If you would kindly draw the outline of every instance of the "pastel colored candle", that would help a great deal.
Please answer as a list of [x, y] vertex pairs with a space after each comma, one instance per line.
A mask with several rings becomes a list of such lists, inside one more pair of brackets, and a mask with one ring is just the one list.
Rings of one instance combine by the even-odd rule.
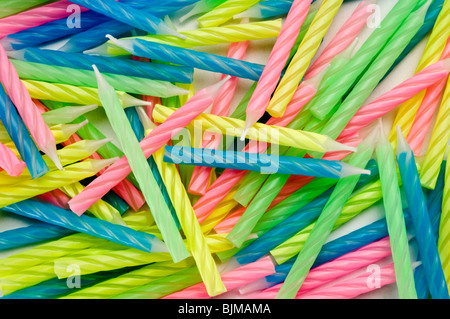
[[412, 223], [414, 227], [418, 244], [420, 256], [432, 297], [436, 299], [448, 299], [450, 298], [443, 270], [441, 264], [428, 210], [425, 197], [420, 182], [419, 175], [413, 153], [402, 134], [400, 126], [397, 126], [398, 135], [397, 142], [397, 153], [396, 155], [403, 186], [411, 215]]
[[[327, 202], [321, 214], [314, 225], [312, 230], [302, 249], [296, 259], [285, 281], [277, 294], [276, 298], [280, 299], [290, 298], [294, 298], [304, 281], [315, 260], [338, 218], [342, 210], [358, 181], [359, 175], [348, 177], [338, 182], [333, 192]], [[373, 142], [369, 140], [359, 146], [357, 151], [348, 162], [354, 166], [365, 167], [373, 152]]]
[[322, 88], [311, 102], [310, 108], [314, 108], [316, 104], [325, 106], [327, 109], [334, 108], [341, 101], [344, 96], [351, 88], [353, 84], [364, 72], [368, 65], [370, 65], [376, 56], [382, 49], [382, 44], [385, 45], [394, 33], [413, 9], [417, 5], [415, 1], [402, 2], [396, 4], [381, 22], [379, 27], [374, 30], [363, 44], [357, 51], [350, 60], [340, 71], [335, 73], [329, 80], [329, 85]]
[[290, 53], [290, 51], [294, 44], [301, 27], [308, 13], [310, 5], [310, 1], [295, 0], [292, 4], [291, 8], [288, 14], [278, 37], [272, 49], [267, 62], [264, 68], [251, 98], [246, 109], [246, 124], [241, 140], [245, 138], [246, 134], [250, 127], [260, 119], [264, 113], [269, 103], [271, 96], [274, 91]]
[[[163, 124], [158, 126], [148, 135], [140, 143], [142, 149], [146, 158], [147, 158], [168, 142], [170, 138], [179, 132], [213, 102], [213, 97], [228, 78], [225, 79], [200, 91], [185, 104], [180, 108]], [[110, 167], [100, 176], [88, 185], [83, 192], [72, 199], [69, 203], [72, 210], [79, 213], [84, 211], [127, 176], [132, 171], [125, 156]]]
[[343, 1], [339, 0], [325, 0], [322, 4], [305, 36], [285, 72], [267, 107], [267, 112], [273, 116], [278, 117], [282, 116], [290, 100], [295, 92], [296, 88], [305, 74], [312, 58], [318, 49], [323, 37], [328, 30], [334, 17], [341, 5]]
[[[404, 218], [402, 209], [402, 205], [400, 192], [396, 170], [396, 165], [392, 148], [383, 131], [376, 149], [376, 158], [379, 166], [383, 197], [383, 202], [385, 210], [387, 225], [389, 233], [397, 281], [399, 297], [407, 299], [417, 299], [415, 288], [411, 260]], [[382, 129], [380, 125], [379, 129]]]
[[[448, 244], [449, 244], [448, 238], [449, 234], [447, 231], [450, 226], [450, 200], [449, 196], [450, 192], [450, 162], [447, 158], [445, 169], [445, 183], [444, 188], [442, 194], [442, 214], [439, 229], [438, 249], [447, 282], [447, 286], [450, 286], [448, 283], [450, 276], [450, 252]], [[439, 190], [438, 186], [434, 190]], [[448, 151], [450, 147], [448, 147], [447, 150]]]
[[[450, 22], [447, 17], [450, 13], [450, 2], [445, 1], [434, 25], [428, 40], [421, 59], [416, 69], [416, 73], [429, 65], [439, 60], [446, 46], [448, 37], [450, 36]], [[400, 107], [394, 120], [393, 127], [389, 136], [390, 141], [395, 145], [396, 135], [397, 134], [395, 128], [398, 124], [402, 128], [402, 132], [406, 135], [408, 135], [418, 109], [422, 103], [425, 93], [426, 92], [422, 92], [413, 99], [405, 103]]]
[[21, 118], [11, 100], [7, 95], [2, 85], [0, 87], [0, 118], [10, 138], [11, 138], [21, 157], [25, 163], [33, 178], [38, 178], [48, 172], [48, 168], [43, 160], [41, 155], [34, 142], [31, 138], [25, 124]]
[[[213, 114], [227, 116], [229, 112], [233, 97], [238, 84], [238, 77], [231, 77], [222, 87], [219, 91], [212, 105], [210, 113]], [[194, 167], [189, 184], [188, 190], [190, 193], [203, 195], [206, 191], [211, 177], [212, 169], [205, 167]], [[237, 42], [230, 45], [227, 56], [233, 58], [242, 60], [245, 56], [249, 42], [248, 40], [243, 42]], [[222, 136], [223, 135], [205, 132], [203, 139], [202, 147], [217, 149]], [[226, 77], [222, 74], [222, 78]], [[210, 146], [211, 140], [213, 144]]]
[[99, 97], [105, 105], [105, 112], [112, 127], [117, 136], [127, 158], [131, 169], [135, 176], [138, 182], [142, 192], [159, 228], [170, 253], [175, 263], [190, 256], [182, 240], [179, 232], [148, 164], [139, 144], [138, 140], [133, 131], [130, 123], [127, 119], [126, 115], [113, 87], [105, 80], [94, 65], [93, 67], [96, 75], [99, 91]]
[[47, 1], [48, 0], [34, 0], [24, 1], [18, 2], [14, 0], [6, 0], [1, 3], [1, 11], [0, 18], [1, 18], [12, 15], [25, 10], [34, 6], [40, 5], [41, 4]]
[[56, 154], [56, 141], [50, 130], [43, 120], [42, 116], [33, 102], [26, 88], [19, 78], [12, 64], [9, 60], [3, 47], [0, 47], [0, 63], [1, 67], [0, 72], [0, 81], [3, 85], [5, 90], [9, 97], [16, 107], [19, 114], [29, 131], [38, 148], [49, 156], [55, 163], [59, 169], [63, 169]]
[[211, 27], [221, 25], [228, 21], [232, 19], [234, 15], [239, 13], [247, 9], [253, 5], [259, 2], [261, 0], [250, 0], [246, 1], [236, 0], [228, 0], [223, 3], [219, 5], [212, 10], [204, 14], [197, 19], [198, 23], [201, 28]]
[[0, 167], [6, 171], [10, 176], [19, 176], [23, 170], [26, 166], [26, 165], [22, 160], [18, 159], [14, 152], [4, 145], [5, 144], [0, 143]]
[[446, 60], [436, 62], [395, 87], [388, 92], [377, 98], [373, 101], [359, 109], [348, 123], [344, 130], [339, 134], [339, 139], [343, 139], [357, 132], [377, 119], [393, 110], [402, 103], [412, 98], [417, 94], [435, 84], [439, 81], [447, 77], [450, 70], [450, 60]]

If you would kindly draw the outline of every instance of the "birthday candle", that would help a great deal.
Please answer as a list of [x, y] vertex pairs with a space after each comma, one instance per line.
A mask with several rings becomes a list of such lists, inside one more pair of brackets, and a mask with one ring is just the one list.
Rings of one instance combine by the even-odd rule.
[[41, 155], [34, 142], [30, 136], [28, 130], [9, 97], [7, 96], [3, 86], [0, 86], [0, 118], [13, 142], [21, 157], [25, 162], [33, 178], [38, 178], [47, 172], [48, 168], [43, 160]]
[[[213, 102], [213, 97], [220, 88], [224, 81], [228, 80], [227, 78], [217, 83], [200, 91], [178, 110], [163, 124], [154, 129], [140, 144], [145, 156], [147, 158], [156, 151], [167, 143], [169, 139], [180, 131]], [[87, 186], [85, 190], [70, 201], [70, 207], [75, 212], [80, 212], [84, 211], [99, 198], [100, 198], [119, 182], [127, 176], [131, 171], [126, 158], [127, 157], [123, 157], [119, 160], [99, 177]]]
[[[0, 27], [2, 31], [0, 33], [0, 39], [10, 34], [41, 25], [45, 23], [60, 19], [67, 17], [71, 14], [71, 10], [66, 9], [73, 3], [68, 1], [62, 0], [42, 6], [31, 9], [6, 18], [0, 19]], [[80, 12], [88, 11], [88, 9], [79, 6]]]
[[381, 22], [379, 28], [375, 29], [343, 69], [333, 75], [333, 78], [329, 80], [330, 85], [319, 91], [311, 102], [310, 108], [314, 108], [315, 104], [329, 108], [334, 108], [342, 99], [346, 92], [348, 92], [359, 76], [363, 74], [368, 65], [370, 65], [373, 60], [390, 38], [395, 32], [416, 5], [416, 1], [402, 1], [397, 3], [388, 14]]
[[6, 0], [1, 2], [1, 11], [0, 18], [6, 17], [22, 11], [32, 7], [37, 6], [43, 3], [49, 1], [47, 0], [31, 0], [18, 2], [14, 0]]
[[26, 166], [26, 164], [21, 160], [19, 160], [12, 150], [11, 150], [6, 146], [4, 144], [0, 143], [0, 167], [6, 171], [10, 176], [19, 176]]
[[39, 195], [37, 197], [42, 200], [64, 209], [68, 209], [69, 208], [68, 201], [71, 199], [60, 190], [56, 189]]
[[287, 14], [289, 11], [294, 0], [276, 0], [278, 1], [271, 0], [261, 1], [261, 2], [257, 3], [248, 9], [234, 16], [235, 19], [244, 17], [265, 19], [276, 16], [283, 15]]
[[108, 36], [112, 42], [134, 55], [175, 64], [189, 66], [200, 69], [239, 77], [257, 81], [262, 73], [264, 66], [260, 64], [233, 59], [209, 53], [196, 51], [153, 42], [146, 41], [139, 39], [118, 39]]
[[[447, 282], [447, 286], [449, 286], [450, 270], [450, 256], [448, 244], [449, 244], [448, 237], [450, 233], [447, 231], [450, 225], [449, 216], [450, 218], [450, 161], [447, 157], [445, 171], [445, 185], [443, 190], [442, 205], [442, 214], [439, 229], [438, 249]], [[447, 147], [447, 154], [449, 153], [450, 147]], [[435, 189], [436, 190], [440, 189], [437, 186]], [[442, 167], [442, 172], [444, 169]]]
[[[129, 38], [130, 39], [136, 38], [152, 42], [160, 43], [184, 48], [188, 48], [200, 46], [206, 46], [224, 43], [230, 43], [254, 40], [266, 39], [276, 37], [279, 35], [281, 28], [281, 18], [275, 20], [261, 21], [249, 23], [243, 23], [218, 27], [204, 28], [179, 32], [187, 37], [183, 39], [171, 36], [151, 35]], [[113, 55], [128, 54], [128, 52], [108, 42], [104, 50], [107, 51], [107, 55]], [[96, 48], [95, 52], [99, 52], [100, 48]]]
[[350, 17], [345, 22], [331, 41], [325, 48], [317, 59], [308, 69], [305, 75], [306, 80], [317, 74], [331, 62], [335, 56], [344, 51], [348, 46], [352, 44], [358, 35], [366, 24], [369, 17], [372, 13], [369, 6], [371, 5], [370, 1], [362, 1], [355, 9]]
[[56, 154], [56, 143], [54, 137], [43, 120], [41, 115], [32, 101], [29, 93], [26, 88], [20, 80], [13, 66], [9, 60], [4, 49], [0, 46], [0, 65], [2, 66], [0, 70], [0, 80], [14, 105], [16, 106], [17, 110], [28, 129], [34, 141], [39, 149], [48, 155], [55, 163], [59, 169], [62, 169]]
[[150, 33], [157, 34], [168, 34], [183, 38], [179, 33], [171, 28], [160, 19], [153, 15], [142, 10], [136, 9], [129, 5], [111, 0], [96, 0], [92, 1], [80, 0], [74, 0], [73, 2], [95, 11], [103, 14], [114, 19], [133, 26], [138, 29], [144, 30]]
[[244, 140], [247, 132], [253, 124], [257, 122], [264, 113], [268, 105], [272, 95], [277, 85], [283, 69], [287, 61], [291, 49], [294, 44], [297, 35], [307, 15], [311, 1], [305, 1], [298, 0], [294, 1], [288, 14], [278, 37], [272, 49], [267, 62], [264, 68], [257, 85], [246, 109], [246, 125], [241, 140]]
[[[222, 279], [228, 291], [238, 288], [248, 283], [259, 279], [275, 272], [274, 265], [270, 257], [265, 257], [255, 262], [238, 268], [229, 272], [227, 272], [222, 275]], [[209, 298], [204, 283], [199, 283], [201, 284], [194, 285], [178, 292], [168, 295], [162, 299], [202, 299]]]
[[[300, 295], [297, 299], [349, 299], [354, 298], [362, 294], [370, 292], [382, 287], [396, 282], [394, 267], [394, 264], [390, 264], [379, 269], [379, 285], [368, 285], [367, 283], [371, 278], [372, 272], [365, 272], [354, 278], [347, 279], [338, 282], [330, 287], [324, 287], [324, 289], [318, 289], [318, 290], [304, 295]], [[417, 266], [416, 262], [415, 266]]]
[[51, 171], [42, 177], [32, 180], [25, 180], [13, 185], [5, 186], [1, 186], [2, 192], [0, 199], [0, 206], [3, 207], [32, 197], [74, 182], [93, 175], [99, 170], [109, 165], [117, 159], [113, 159], [111, 160], [105, 160], [93, 161], [89, 160], [65, 167], [65, 171]]
[[[342, 210], [358, 181], [359, 175], [348, 177], [338, 182], [322, 212], [315, 224], [309, 236], [290, 271], [276, 298], [294, 298], [304, 281], [320, 250], [331, 231]], [[372, 141], [368, 140], [360, 145], [357, 152], [353, 155], [349, 162], [353, 165], [363, 167], [366, 165], [372, 155], [373, 151]]]
[[130, 124], [127, 119], [120, 101], [117, 97], [113, 87], [109, 85], [99, 72], [95, 65], [93, 66], [97, 79], [99, 90], [99, 98], [105, 105], [105, 111], [112, 126], [127, 157], [130, 166], [135, 175], [145, 199], [151, 210], [156, 222], [160, 229], [165, 242], [174, 261], [177, 262], [188, 257], [189, 253], [182, 242], [181, 236], [178, 230], [167, 206], [151, 171], [147, 163], [146, 159], [139, 146], [139, 142], [134, 134]]
[[[438, 106], [444, 89], [446, 84], [446, 80], [444, 77], [432, 86], [428, 88], [420, 107], [417, 111], [416, 116], [407, 137], [408, 144], [410, 145], [416, 155], [420, 154], [426, 136], [432, 123], [433, 116]], [[450, 42], [447, 42], [446, 48], [441, 57], [445, 59], [450, 57]]]
[[[72, 103], [103, 105], [98, 97], [98, 89], [96, 88], [70, 85], [29, 80], [22, 80], [22, 84], [26, 87], [31, 97], [35, 99], [48, 100]], [[134, 97], [127, 93], [120, 91], [116, 91], [123, 107], [129, 107], [139, 105], [145, 105], [149, 103]]]
[[[414, 282], [411, 264], [411, 260], [404, 219], [402, 211], [402, 205], [396, 170], [396, 166], [392, 149], [387, 138], [383, 131], [376, 149], [376, 156], [380, 171], [380, 177], [383, 195], [383, 201], [385, 209], [386, 219], [391, 242], [392, 252], [396, 273], [399, 296], [401, 298], [416, 299], [417, 297], [414, 287]], [[381, 125], [378, 129], [382, 130]]]
[[[448, 38], [450, 35], [450, 21], [448, 17], [450, 13], [450, 2], [445, 1], [429, 37], [421, 59], [416, 69], [416, 73], [429, 65], [439, 60], [445, 48]], [[395, 127], [399, 124], [402, 129], [402, 132], [406, 135], [408, 135], [418, 109], [423, 100], [426, 91], [419, 93], [414, 99], [409, 100], [400, 107], [394, 120], [393, 127], [388, 138], [395, 147], [396, 133]]]
[[275, 92], [267, 108], [267, 112], [276, 117], [282, 116], [287, 106], [295, 91], [295, 90], [305, 73], [310, 63], [331, 23], [343, 0], [325, 0], [322, 4], [296, 53], [292, 59]]
[[433, 232], [424, 194], [419, 179], [419, 175], [413, 153], [403, 136], [400, 127], [397, 126], [398, 135], [397, 142], [397, 161], [410, 212], [412, 217], [412, 221], [415, 231], [422, 262], [430, 291], [433, 298], [442, 299], [450, 299], [449, 294], [441, 264], [436, 243]]
[[[57, 84], [66, 84], [81, 87], [87, 87], [96, 88], [95, 78], [93, 71], [81, 70], [70, 68], [15, 60], [11, 60], [18, 74], [21, 79], [47, 82], [51, 82]], [[177, 95], [184, 95], [189, 92], [168, 82], [138, 77], [126, 76], [110, 73], [105, 73], [105, 77], [116, 90], [129, 93], [167, 97]]]
[[69, 53], [53, 50], [49, 50], [34, 48], [28, 48], [17, 51], [8, 51], [9, 56], [18, 60], [65, 67], [92, 71], [91, 66], [95, 63], [101, 72], [119, 74], [123, 75], [141, 77], [165, 81], [181, 83], [191, 83], [193, 79], [193, 69], [190, 67], [177, 66], [158, 63], [144, 62], [122, 59], [98, 56], [76, 53]]
[[300, 158], [265, 154], [225, 151], [221, 151], [210, 149], [198, 149], [185, 147], [171, 146], [165, 146], [164, 161], [176, 164], [197, 165], [211, 167], [219, 167], [229, 169], [247, 170], [258, 171], [265, 173], [272, 173], [310, 176], [334, 178], [343, 178], [347, 176], [361, 174], [369, 174], [368, 170], [361, 170], [338, 161], [331, 161], [316, 159]]
[[92, 12], [87, 12], [80, 15], [79, 27], [69, 28], [67, 18], [64, 18], [49, 22], [42, 25], [38, 26], [15, 33], [9, 35], [0, 40], [0, 44], [8, 51], [13, 50], [17, 50], [29, 47], [41, 45], [53, 41], [87, 30], [101, 23], [106, 22], [108, 18], [103, 15], [90, 11]]
[[[254, 140], [271, 143], [273, 138], [278, 145], [289, 146], [302, 149], [327, 151], [338, 150], [343, 150], [354, 151], [354, 147], [348, 147], [338, 143], [324, 135], [281, 127], [259, 123], [256, 123], [248, 132], [248, 138]], [[225, 117], [221, 117], [210, 114], [202, 113], [195, 118], [202, 122], [202, 130], [206, 130], [233, 136], [241, 136], [245, 123], [244, 121]], [[161, 105], [157, 105], [152, 113], [155, 121], [160, 123], [165, 122], [168, 117], [172, 115], [174, 111]], [[260, 134], [260, 132], [267, 132], [267, 134]]]
[[250, 0], [246, 1], [236, 0], [227, 0], [225, 2], [199, 17], [197, 20], [201, 28], [212, 27], [216, 26], [221, 25], [233, 18], [233, 16], [247, 9], [255, 4], [261, 0]]
[[92, 218], [86, 215], [78, 216], [70, 212], [51, 205], [42, 203], [32, 200], [27, 200], [2, 208], [2, 210], [40, 220], [76, 231], [85, 233], [97, 237], [109, 240], [116, 243], [142, 250], [148, 252], [168, 252], [165, 244], [152, 235], [143, 232], [139, 232], [123, 226], [110, 223], [96, 218]]
[[9, 230], [4, 231], [0, 233], [0, 250], [4, 250], [21, 247], [26, 245], [35, 244], [46, 241], [51, 240], [55, 240], [59, 238], [67, 236], [73, 233], [73, 232], [64, 228], [45, 223], [36, 223], [29, 226], [17, 228]]
[[450, 70], [450, 59], [442, 61], [439, 61], [431, 65], [395, 87], [388, 92], [382, 95], [373, 101], [359, 109], [348, 123], [346, 127], [339, 136], [339, 139], [343, 139], [355, 133], [375, 120], [388, 113], [402, 103], [410, 99], [423, 90], [431, 86], [440, 80], [447, 77]]
[[450, 135], [449, 124], [450, 126], [450, 81], [448, 81], [444, 91], [438, 115], [434, 126], [432, 135], [420, 174], [420, 179], [422, 186], [432, 189], [434, 188], [438, 177], [441, 163], [444, 158], [445, 152]]

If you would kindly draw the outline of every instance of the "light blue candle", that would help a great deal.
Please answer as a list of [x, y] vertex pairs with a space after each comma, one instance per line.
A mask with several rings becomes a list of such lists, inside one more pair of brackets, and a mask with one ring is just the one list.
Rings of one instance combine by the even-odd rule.
[[424, 194], [422, 189], [416, 164], [413, 152], [404, 138], [399, 126], [397, 126], [397, 160], [404, 190], [412, 218], [412, 222], [416, 235], [419, 251], [427, 280], [432, 297], [436, 299], [449, 299], [449, 294], [437, 247]]
[[179, 65], [190, 66], [195, 68], [223, 74], [249, 79], [254, 81], [258, 80], [264, 68], [264, 65], [253, 63], [209, 53], [192, 50], [154, 42], [146, 41], [138, 38], [126, 39], [116, 39], [111, 36], [108, 36], [113, 43], [134, 55], [159, 61], [171, 63]]
[[159, 18], [147, 12], [134, 8], [130, 5], [112, 0], [73, 0], [73, 2], [116, 20], [153, 34], [173, 35], [184, 39], [184, 36], [180, 34], [165, 23]]
[[212, 149], [204, 149], [175, 146], [165, 146], [164, 161], [175, 164], [196, 165], [210, 167], [230, 169], [258, 171], [262, 173], [271, 173], [332, 178], [337, 179], [352, 175], [366, 174], [370, 174], [370, 170], [365, 170], [352, 166], [341, 161], [333, 161], [318, 159], [281, 156], [266, 154], [252, 153], [229, 151], [223, 151]]
[[87, 55], [87, 54], [61, 52], [54, 50], [49, 50], [34, 48], [26, 48], [26, 49], [15, 51], [9, 51], [8, 55], [18, 60], [60, 66], [64, 67], [77, 68], [92, 71], [92, 65], [95, 64], [101, 72], [148, 78], [165, 81], [180, 83], [192, 83], [193, 79], [193, 67], [169, 65], [159, 63], [143, 62], [127, 59]]
[[49, 170], [38, 149], [34, 142], [30, 136], [28, 130], [13, 104], [11, 100], [7, 95], [3, 87], [0, 82], [0, 120], [4, 125], [8, 133], [15, 145], [21, 157], [24, 161], [33, 179], [40, 177], [49, 171]]

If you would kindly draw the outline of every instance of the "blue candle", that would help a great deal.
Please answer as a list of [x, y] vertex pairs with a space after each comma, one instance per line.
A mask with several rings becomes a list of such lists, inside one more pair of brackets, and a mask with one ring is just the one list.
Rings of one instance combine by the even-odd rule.
[[[76, 34], [68, 39], [68, 41], [58, 50], [66, 52], [82, 52], [100, 45], [107, 41], [106, 35], [109, 34], [115, 37], [126, 33], [134, 29], [134, 27], [116, 20], [112, 20], [102, 23], [83, 32]], [[195, 2], [195, 0], [180, 0], [176, 1], [164, 1], [163, 6], [155, 5], [157, 2], [151, 4], [147, 1], [129, 4], [134, 7], [153, 14], [158, 17], [161, 17], [176, 11], [181, 8]]]
[[159, 18], [147, 12], [134, 8], [130, 5], [112, 0], [73, 0], [72, 2], [100, 13], [113, 19], [124, 23], [153, 34], [173, 35], [182, 38], [184, 37], [172, 28], [171, 28]]
[[9, 97], [7, 95], [2, 85], [0, 83], [0, 118], [17, 149], [21, 157], [24, 161], [33, 179], [40, 177], [49, 171], [49, 170], [38, 149], [29, 134], [28, 130]]
[[165, 244], [153, 235], [131, 229], [127, 227], [115, 224], [85, 215], [78, 216], [72, 212], [49, 204], [30, 199], [1, 208], [0, 210], [12, 213], [46, 222], [51, 224], [69, 229], [74, 231], [81, 232], [100, 238], [106, 239], [116, 243], [149, 252], [167, 252], [167, 248]]
[[304, 158], [288, 156], [281, 156], [266, 154], [227, 151], [223, 151], [212, 149], [203, 149], [175, 146], [165, 146], [164, 161], [176, 164], [195, 165], [228, 169], [259, 171], [263, 173], [272, 173], [321, 177], [332, 178], [337, 179], [352, 175], [366, 174], [370, 174], [370, 171], [357, 168], [340, 161], [331, 161], [320, 159]]
[[109, 37], [113, 43], [134, 55], [151, 59], [180, 65], [191, 66], [195, 68], [228, 75], [249, 79], [254, 81], [258, 80], [264, 68], [264, 65], [248, 62], [204, 52], [200, 52], [193, 50], [143, 40], [135, 38], [131, 39], [117, 39]]
[[432, 297], [436, 299], [450, 299], [449, 294], [437, 247], [436, 241], [434, 236], [425, 198], [421, 185], [417, 168], [415, 161], [413, 152], [402, 135], [400, 127], [397, 125], [397, 161], [402, 181], [403, 187], [411, 214], [412, 222], [416, 235], [419, 251], [427, 280]]
[[101, 72], [127, 75], [180, 83], [192, 83], [193, 79], [193, 69], [189, 67], [178, 66], [147, 62], [142, 62], [127, 59], [95, 56], [77, 53], [69, 53], [52, 50], [48, 50], [33, 48], [27, 48], [19, 51], [12, 51], [8, 52], [9, 56], [19, 60], [38, 63], [61, 66], [65, 67], [78, 68], [91, 71], [93, 63], [98, 67]]

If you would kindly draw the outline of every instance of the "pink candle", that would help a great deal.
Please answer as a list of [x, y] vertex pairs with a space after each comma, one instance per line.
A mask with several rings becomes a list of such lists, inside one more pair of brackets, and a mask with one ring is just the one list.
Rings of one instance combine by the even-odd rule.
[[[264, 257], [257, 261], [240, 267], [236, 269], [221, 275], [222, 280], [228, 292], [259, 279], [272, 274], [275, 272], [275, 267], [270, 257]], [[162, 299], [209, 299], [210, 297], [207, 292], [204, 283], [200, 283], [164, 297]]]
[[4, 144], [0, 143], [0, 167], [6, 171], [8, 175], [13, 176], [19, 176], [22, 172], [26, 166], [26, 165], [23, 161], [18, 159], [14, 152], [6, 146]]
[[[239, 77], [231, 77], [221, 88], [214, 101], [211, 109], [211, 113], [220, 116], [228, 116], [231, 104], [238, 81]], [[210, 181], [212, 168], [208, 167], [196, 166], [193, 171], [188, 189], [190, 193], [200, 195], [205, 194]], [[244, 42], [231, 43], [227, 56], [236, 59], [243, 60], [249, 43], [249, 41], [242, 41]], [[205, 132], [204, 134], [202, 148], [216, 149], [219, 147], [222, 135], [217, 133]], [[227, 75], [222, 75], [222, 80], [223, 78]]]
[[[68, 10], [69, 6], [74, 4], [68, 1], [63, 0], [52, 3], [22, 12], [15, 15], [0, 19], [0, 39], [8, 35], [27, 29], [42, 25], [49, 22], [65, 18], [72, 14], [73, 10]], [[77, 5], [81, 12], [87, 11], [88, 9]]]
[[[240, 180], [246, 173], [246, 171], [227, 169], [211, 185], [206, 193], [195, 203], [194, 208], [197, 217], [200, 223], [204, 221], [206, 218], [213, 210], [226, 196], [231, 190]], [[295, 118], [303, 107], [305, 105], [309, 102], [316, 93], [322, 74], [321, 72], [320, 74], [307, 81], [303, 82], [296, 91], [295, 96], [288, 105], [283, 116], [279, 118], [270, 118], [266, 124], [272, 125], [285, 126]], [[255, 142], [246, 146], [244, 150], [246, 152], [264, 152], [267, 146], [259, 144], [257, 149]]]
[[19, 114], [29, 131], [34, 141], [39, 149], [48, 155], [58, 168], [62, 169], [56, 150], [56, 141], [51, 131], [45, 123], [39, 110], [33, 102], [28, 91], [25, 86], [24, 86], [12, 64], [9, 60], [4, 49], [0, 45], [0, 81], [3, 85], [5, 90], [16, 107]]
[[[153, 153], [165, 145], [171, 138], [178, 133], [200, 114], [206, 110], [209, 105], [213, 102], [213, 98], [222, 85], [229, 77], [213, 85], [203, 89], [193, 96], [189, 101], [167, 118], [165, 122], [158, 126], [147, 135], [140, 143], [143, 152], [146, 158], [150, 157]], [[89, 207], [130, 174], [131, 169], [125, 156], [112, 165], [100, 176], [93, 181], [80, 193], [69, 202], [72, 211], [78, 214], [85, 212]]]
[[341, 133], [338, 139], [342, 139], [348, 136], [352, 135], [371, 123], [375, 120], [390, 112], [402, 103], [408, 100], [421, 91], [431, 86], [441, 79], [447, 76], [450, 70], [450, 60], [443, 60], [434, 63], [400, 84], [391, 90], [367, 105], [358, 110]]
[[[448, 78], [443, 78], [427, 89], [425, 96], [416, 114], [416, 116], [410, 131], [407, 137], [407, 142], [413, 150], [416, 155], [420, 155], [425, 137], [431, 125], [434, 113], [439, 104], [447, 79]], [[450, 40], [449, 40], [441, 56], [441, 59], [446, 59], [450, 58]]]
[[368, 6], [373, 4], [367, 1], [362, 1], [356, 8], [350, 17], [339, 30], [331, 42], [327, 46], [315, 62], [309, 68], [305, 75], [305, 80], [306, 80], [316, 75], [324, 69], [333, 59], [337, 55], [345, 50], [356, 38], [366, 24], [368, 19], [372, 13]]
[[356, 277], [336, 283], [335, 285], [306, 294], [301, 295], [295, 298], [298, 299], [349, 299], [354, 298], [366, 293], [373, 291], [382, 287], [396, 282], [394, 267], [393, 263], [381, 268], [378, 277], [379, 280], [378, 284], [367, 284], [373, 274], [369, 272], [364, 273]]
[[243, 141], [249, 129], [262, 117], [267, 107], [280, 78], [282, 70], [285, 66], [291, 50], [295, 42], [301, 27], [307, 15], [312, 0], [294, 0], [274, 46], [270, 54], [254, 92], [250, 100], [246, 110], [246, 123], [244, 131], [241, 137]]
[[[389, 237], [384, 238], [353, 251], [312, 269], [307, 276], [302, 286], [297, 294], [297, 298], [301, 298], [306, 295], [314, 289], [314, 291], [324, 291], [329, 288], [320, 289], [320, 287], [337, 279], [350, 274], [369, 265], [374, 264], [382, 259], [391, 255]], [[249, 298], [262, 299], [274, 299], [276, 296], [282, 284], [278, 284], [260, 292], [249, 295]], [[243, 291], [251, 289], [252, 287], [242, 287]]]

